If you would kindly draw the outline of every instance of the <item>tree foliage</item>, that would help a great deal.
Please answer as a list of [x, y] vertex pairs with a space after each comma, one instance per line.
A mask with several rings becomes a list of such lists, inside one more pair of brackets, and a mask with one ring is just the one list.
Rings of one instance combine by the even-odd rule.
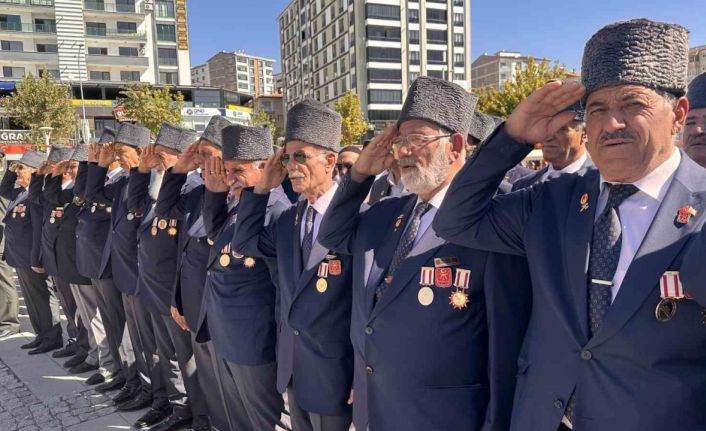
[[513, 80], [506, 80], [500, 88], [492, 87], [485, 87], [475, 91], [479, 98], [477, 109], [487, 114], [502, 117], [508, 117], [520, 102], [535, 90], [545, 84], [549, 80], [558, 78], [562, 79], [566, 77], [566, 68], [556, 63], [550, 67], [549, 61], [545, 59], [538, 61], [529, 56], [527, 67], [523, 70], [518, 70]]
[[336, 103], [335, 110], [342, 116], [342, 133], [341, 146], [357, 145], [361, 136], [367, 131], [368, 123], [364, 120], [358, 95], [349, 89]]
[[180, 126], [182, 123], [182, 118], [181, 111], [184, 105], [184, 99], [183, 95], [180, 91], [173, 95], [167, 87], [151, 89], [148, 83], [134, 83], [126, 86], [120, 93], [122, 97], [118, 101], [118, 106], [123, 106], [125, 117], [133, 120], [148, 128], [151, 132], [154, 138], [157, 134], [164, 122]]
[[44, 135], [38, 128], [48, 126], [53, 128], [51, 136], [53, 142], [65, 143], [73, 134], [77, 125], [75, 112], [70, 101], [70, 87], [52, 80], [44, 70], [39, 78], [28, 73], [17, 85], [15, 93], [0, 99], [0, 103], [7, 112], [8, 116], [13, 118], [18, 124], [32, 131], [29, 140], [41, 150], [44, 145]]
[[259, 125], [267, 126], [269, 129], [272, 136], [273, 143], [275, 143], [278, 136], [279, 131], [274, 120], [267, 112], [263, 111], [258, 111], [253, 114], [250, 121], [250, 125], [254, 126]]

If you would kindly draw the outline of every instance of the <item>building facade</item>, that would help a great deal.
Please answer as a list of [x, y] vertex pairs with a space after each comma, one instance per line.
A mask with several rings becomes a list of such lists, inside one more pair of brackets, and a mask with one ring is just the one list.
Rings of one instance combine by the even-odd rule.
[[191, 72], [191, 77], [192, 85], [197, 86], [210, 86], [210, 80], [208, 62], [200, 65], [192, 67]]
[[251, 95], [256, 97], [274, 94], [275, 90], [274, 76], [272, 67], [276, 60], [250, 55], [242, 51], [228, 52], [223, 51], [210, 58], [205, 64], [194, 67], [191, 72], [192, 77], [198, 77], [200, 82], [196, 85], [208, 85]]
[[688, 77], [689, 81], [690, 81], [697, 76], [705, 72], [706, 72], [706, 45], [695, 47], [689, 50]]
[[155, 84], [191, 85], [186, 0], [0, 0], [0, 81], [14, 81], [29, 73], [37, 75], [44, 69], [52, 76], [63, 81], [116, 82], [140, 81]]
[[470, 46], [470, 0], [293, 0], [279, 16], [280, 39], [285, 101], [287, 109], [308, 96], [331, 106], [349, 89], [359, 94], [364, 115], [377, 128], [397, 119], [409, 85], [420, 75], [434, 76], [456, 82], [471, 91]]
[[258, 98], [253, 99], [252, 107], [255, 114], [262, 111], [266, 113], [274, 120], [278, 133], [278, 135], [283, 136], [285, 129], [285, 111], [283, 97], [280, 93], [275, 95], [256, 97]]
[[477, 89], [490, 86], [499, 88], [506, 81], [513, 80], [519, 70], [524, 70], [527, 66], [529, 57], [523, 55], [517, 52], [509, 52], [501, 51], [492, 55], [488, 54], [484, 54], [480, 56], [471, 64], [472, 87]]

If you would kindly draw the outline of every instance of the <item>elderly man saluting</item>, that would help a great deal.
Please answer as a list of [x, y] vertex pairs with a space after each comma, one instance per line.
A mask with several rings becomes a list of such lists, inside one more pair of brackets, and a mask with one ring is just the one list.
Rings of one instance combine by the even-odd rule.
[[[579, 431], [631, 430], [703, 430], [706, 423], [706, 329], [703, 324], [704, 284], [693, 284], [693, 292], [684, 291], [678, 277], [686, 247], [706, 219], [706, 172], [675, 148], [674, 138], [682, 128], [689, 108], [685, 94], [687, 70], [688, 31], [680, 26], [639, 19], [610, 25], [597, 32], [585, 46], [582, 71], [583, 86], [577, 83], [550, 82], [524, 100], [454, 180], [432, 225], [448, 241], [487, 250], [527, 256], [533, 283], [533, 308], [527, 336], [518, 361], [518, 378], [511, 429], [544, 431], [569, 428]], [[495, 190], [506, 171], [530, 152], [533, 143], [544, 141], [573, 118], [574, 112], [562, 112], [565, 107], [584, 96], [589, 152], [597, 168], [582, 174], [568, 174], [515, 193], [494, 197]]]

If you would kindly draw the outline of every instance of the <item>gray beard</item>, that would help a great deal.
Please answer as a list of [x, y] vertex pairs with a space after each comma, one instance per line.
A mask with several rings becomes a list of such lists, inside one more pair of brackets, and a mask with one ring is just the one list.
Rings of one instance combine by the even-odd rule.
[[[417, 166], [411, 171], [403, 168], [401, 177], [404, 187], [410, 192], [417, 194], [429, 192], [439, 187], [444, 181], [448, 175], [451, 168], [446, 157], [445, 150], [445, 146], [440, 145], [434, 153], [429, 165], [425, 168]], [[412, 161], [412, 158], [403, 157], [400, 161], [403, 166], [405, 161]]]

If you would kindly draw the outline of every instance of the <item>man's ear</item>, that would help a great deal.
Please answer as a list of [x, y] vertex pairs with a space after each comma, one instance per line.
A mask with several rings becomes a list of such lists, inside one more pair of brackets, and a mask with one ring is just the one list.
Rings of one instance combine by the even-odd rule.
[[675, 135], [679, 133], [683, 128], [687, 115], [689, 111], [689, 103], [687, 97], [680, 97], [674, 104], [673, 110], [674, 116], [674, 126], [672, 129], [672, 134]]
[[455, 133], [448, 139], [451, 145], [451, 149], [453, 153], [460, 155], [463, 151], [465, 149], [466, 141], [465, 137], [459, 133]]

